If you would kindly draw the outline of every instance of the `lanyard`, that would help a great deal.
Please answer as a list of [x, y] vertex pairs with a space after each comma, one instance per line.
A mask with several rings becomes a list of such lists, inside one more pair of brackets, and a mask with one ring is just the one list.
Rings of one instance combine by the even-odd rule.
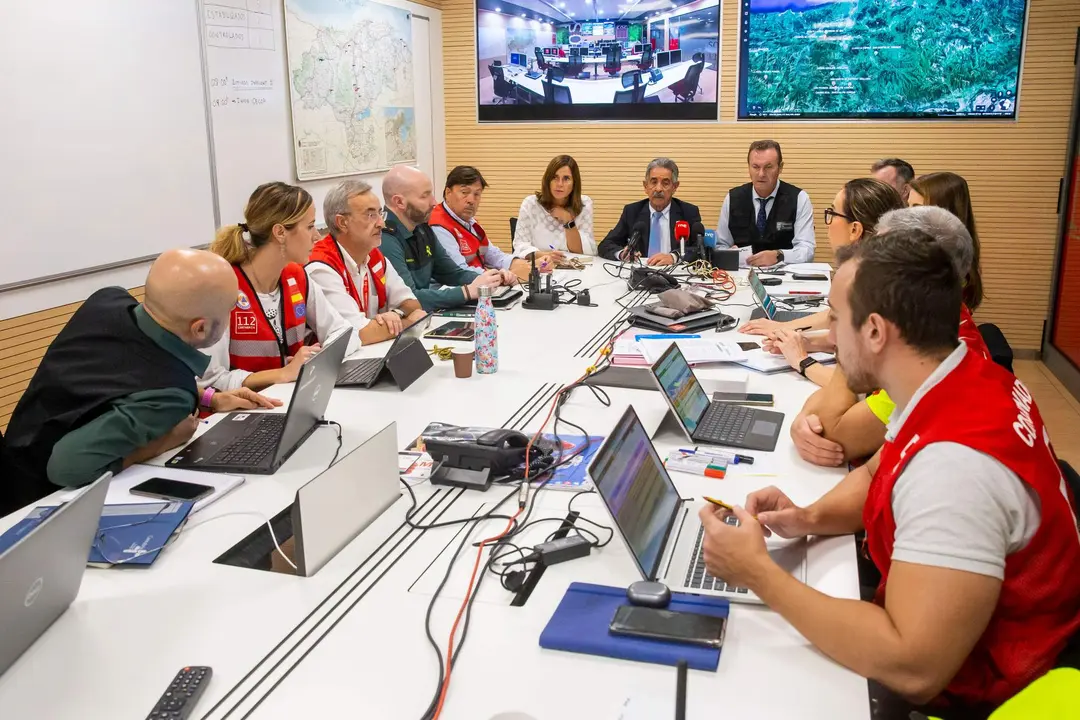
[[363, 314], [367, 317], [367, 311], [369, 300], [369, 295], [370, 289], [369, 284], [370, 274], [370, 270], [365, 267], [363, 274], [363, 283], [362, 292], [360, 296], [360, 306]]

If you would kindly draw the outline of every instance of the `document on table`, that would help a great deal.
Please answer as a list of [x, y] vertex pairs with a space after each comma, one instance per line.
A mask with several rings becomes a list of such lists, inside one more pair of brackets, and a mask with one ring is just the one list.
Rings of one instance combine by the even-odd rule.
[[705, 338], [680, 338], [676, 339], [658, 338], [643, 338], [637, 342], [642, 355], [650, 364], [655, 362], [672, 343], [676, 344], [684, 356], [688, 364], [693, 365], [709, 363], [738, 362], [746, 359], [746, 353], [735, 342]]
[[[793, 371], [787, 359], [782, 355], [776, 355], [763, 350], [755, 350], [748, 353], [746, 358], [737, 364], [764, 373], [771, 373], [787, 371]], [[828, 353], [814, 353], [810, 355], [823, 364], [835, 363], [835, 355]]]
[[[147, 480], [158, 478], [176, 480], [215, 487], [214, 492], [196, 502], [191, 512], [193, 514], [198, 512], [246, 482], [243, 476], [218, 473], [211, 473], [146, 465], [133, 465], [117, 475], [111, 480], [104, 505], [142, 504], [153, 502], [153, 498], [131, 494], [129, 489]], [[61, 495], [61, 502], [66, 502], [72, 499], [80, 490], [74, 490]]]

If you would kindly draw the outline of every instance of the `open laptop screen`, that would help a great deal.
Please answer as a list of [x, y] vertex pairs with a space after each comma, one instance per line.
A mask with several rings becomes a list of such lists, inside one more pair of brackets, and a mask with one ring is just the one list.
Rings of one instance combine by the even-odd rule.
[[770, 320], [776, 316], [776, 308], [775, 303], [765, 287], [761, 282], [756, 271], [751, 269], [749, 273], [749, 282], [756, 299]]
[[674, 341], [661, 356], [653, 366], [652, 370], [671, 405], [689, 434], [692, 436], [710, 404], [710, 400], [701, 387], [677, 345]]
[[614, 519], [645, 579], [656, 579], [668, 535], [677, 515], [680, 497], [651, 443], [645, 430], [632, 407], [628, 408], [598, 451], [589, 469], [592, 480]]

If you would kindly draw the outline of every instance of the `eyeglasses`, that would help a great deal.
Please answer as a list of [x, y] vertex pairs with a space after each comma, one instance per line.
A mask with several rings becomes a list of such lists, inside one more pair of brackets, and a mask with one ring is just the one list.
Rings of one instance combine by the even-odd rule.
[[[378, 218], [385, 222], [389, 213], [386, 208], [381, 208], [379, 209], [366, 210], [362, 213], [362, 217], [369, 223], [374, 223]], [[354, 212], [350, 211], [345, 213], [340, 213], [341, 215], [350, 216]]]
[[830, 207], [824, 210], [824, 221], [826, 225], [830, 225], [835, 217], [839, 217], [850, 222], [854, 222], [855, 219], [836, 211]]

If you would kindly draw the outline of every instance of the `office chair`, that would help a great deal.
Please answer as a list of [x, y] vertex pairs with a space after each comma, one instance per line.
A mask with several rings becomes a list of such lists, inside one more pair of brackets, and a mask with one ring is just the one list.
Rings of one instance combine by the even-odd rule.
[[621, 70], [622, 63], [621, 58], [621, 48], [618, 46], [608, 46], [605, 52], [605, 57], [604, 70], [612, 77], [617, 76]]
[[571, 92], [569, 88], [563, 85], [558, 85], [552, 82], [544, 80], [543, 84], [545, 99], [545, 104], [572, 104]]
[[548, 82], [562, 82], [565, 78], [565, 72], [563, 68], [553, 64], [549, 64], [546, 78]]
[[547, 70], [550, 65], [544, 58], [543, 52], [540, 47], [534, 47], [534, 51], [537, 62], [538, 69], [542, 71]]
[[513, 243], [516, 234], [516, 230], [518, 218], [512, 215], [509, 219], [510, 228], [511, 242]]
[[641, 70], [647, 70], [651, 68], [653, 64], [653, 51], [651, 45], [647, 45], [642, 52], [641, 58], [638, 62], [638, 68]]
[[675, 96], [676, 101], [692, 102], [699, 89], [698, 85], [702, 71], [704, 66], [704, 62], [698, 62], [691, 65], [686, 75], [683, 79], [672, 84], [670, 88]]
[[493, 79], [493, 86], [494, 94], [497, 99], [495, 104], [502, 104], [508, 99], [515, 100], [515, 85], [506, 80], [504, 74], [504, 67], [496, 65], [490, 65], [489, 70]]
[[703, 52], [697, 52], [692, 55], [692, 61], [695, 63], [703, 63], [705, 60], [705, 56]]
[[993, 361], [1012, 373], [1014, 355], [1012, 349], [1000, 328], [993, 324], [986, 323], [978, 326], [979, 331], [990, 352]]

